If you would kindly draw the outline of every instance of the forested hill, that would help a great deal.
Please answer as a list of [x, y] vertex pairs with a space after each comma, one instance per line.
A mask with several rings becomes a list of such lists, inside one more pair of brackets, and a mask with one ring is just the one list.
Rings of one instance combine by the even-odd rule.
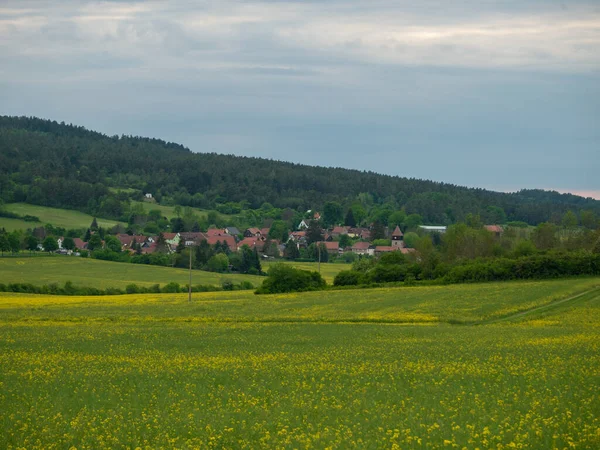
[[340, 168], [315, 167], [271, 160], [210, 153], [194, 153], [180, 145], [156, 139], [127, 136], [107, 136], [81, 127], [34, 118], [0, 116], [0, 198], [5, 202], [24, 201], [35, 204], [86, 210], [92, 210], [112, 196], [110, 187], [131, 188], [151, 193], [164, 202], [208, 208], [215, 208], [228, 202], [235, 202], [251, 208], [259, 208], [265, 201], [278, 208], [319, 209], [328, 201], [335, 201], [347, 208], [357, 202], [367, 205], [383, 205], [421, 215], [427, 224], [448, 224], [463, 219], [467, 213], [478, 213], [487, 222], [494, 221], [505, 212], [507, 220], [517, 220], [535, 224], [559, 217], [570, 209], [577, 213], [585, 208], [600, 213], [600, 201], [539, 190], [529, 190], [511, 194], [462, 187], [445, 183], [383, 175]]

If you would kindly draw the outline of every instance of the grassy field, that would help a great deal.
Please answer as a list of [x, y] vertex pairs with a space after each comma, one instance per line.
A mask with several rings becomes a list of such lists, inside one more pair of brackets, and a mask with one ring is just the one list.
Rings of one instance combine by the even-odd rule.
[[[106, 289], [112, 287], [124, 289], [128, 284], [134, 283], [140, 286], [150, 286], [156, 284], [164, 285], [170, 282], [176, 282], [182, 285], [187, 284], [189, 279], [189, 272], [185, 269], [104, 261], [87, 258], [65, 256], [43, 257], [14, 257], [0, 258], [0, 283], [28, 283], [39, 285], [54, 283], [63, 284], [67, 281], [71, 281], [74, 285]], [[235, 283], [243, 281], [250, 281], [256, 286], [260, 285], [265, 278], [251, 275], [229, 274], [221, 274], [203, 271], [193, 271], [192, 285], [213, 285], [220, 286], [224, 280], [230, 280]]]
[[[335, 276], [341, 271], [351, 269], [352, 264], [338, 263], [321, 263], [321, 269], [320, 273], [327, 283], [332, 284]], [[299, 269], [311, 271], [318, 271], [318, 263], [314, 262], [301, 262], [279, 261]], [[274, 263], [266, 261], [268, 262], [262, 262], [263, 271], [268, 271], [268, 268]]]
[[[49, 223], [55, 226], [67, 228], [88, 228], [93, 221], [93, 217], [84, 213], [77, 211], [19, 203], [5, 204], [3, 208], [10, 212], [18, 214], [23, 216], [28, 215], [37, 216], [41, 222], [27, 222], [15, 219], [0, 218], [0, 228], [3, 227], [10, 231], [17, 229], [23, 229], [32, 228]], [[97, 220], [99, 227], [109, 228], [120, 222], [112, 220], [99, 218]]]
[[597, 387], [600, 380], [600, 279], [569, 280], [373, 290], [262, 296], [246, 292], [197, 294], [191, 304], [181, 295], [155, 295], [95, 297], [61, 297], [0, 294], [0, 447], [9, 449], [29, 448], [305, 448], [599, 448], [600, 411]]
[[[160, 204], [148, 202], [140, 202], [132, 201], [131, 203], [132, 207], [138, 204], [141, 204], [146, 212], [148, 212], [151, 210], [157, 210], [161, 211], [161, 214], [169, 219], [176, 217], [175, 211], [175, 207], [173, 206], [160, 205]], [[200, 217], [206, 217], [210, 211], [196, 208], [192, 208], [193, 212]], [[235, 217], [235, 215], [230, 215], [222, 214], [217, 212], [217, 215], [225, 220]], [[184, 207], [181, 207], [183, 213]]]

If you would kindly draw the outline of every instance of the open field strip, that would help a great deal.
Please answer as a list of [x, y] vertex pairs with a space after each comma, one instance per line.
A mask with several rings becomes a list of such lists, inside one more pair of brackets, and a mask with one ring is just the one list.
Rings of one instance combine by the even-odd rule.
[[[67, 297], [0, 294], [0, 447], [101, 449], [106, 448], [501, 448], [599, 448], [600, 415], [598, 391], [600, 367], [600, 278], [564, 280], [306, 293], [257, 297], [249, 292], [196, 293], [192, 304], [182, 295], [159, 294], [97, 297]], [[473, 323], [526, 311], [533, 311], [519, 320], [479, 326], [451, 325], [456, 322]], [[584, 292], [589, 293], [568, 301], [560, 301]]]
[[[175, 210], [175, 206], [162, 205], [155, 203], [149, 202], [145, 202], [131, 201], [131, 206], [133, 207], [141, 204], [143, 207], [145, 212], [148, 212], [152, 210], [159, 210], [163, 216], [169, 219], [177, 217]], [[197, 208], [191, 208], [194, 214], [198, 215], [199, 217], [206, 218], [211, 210], [205, 210]], [[223, 214], [215, 211], [218, 216], [225, 219], [230, 218], [237, 217], [234, 215]], [[182, 214], [185, 207], [181, 207]]]
[[[93, 221], [93, 217], [79, 211], [33, 205], [25, 203], [13, 203], [4, 205], [4, 209], [10, 212], [18, 214], [23, 216], [28, 215], [37, 216], [41, 222], [27, 222], [15, 219], [0, 218], [0, 227], [5, 226], [7, 230], [32, 228], [44, 225], [49, 223], [55, 226], [69, 229], [88, 228]], [[98, 225], [105, 228], [109, 228], [120, 222], [108, 219], [97, 218]]]
[[[340, 271], [346, 270], [350, 270], [353, 264], [339, 263], [321, 263], [320, 268], [321, 277], [326, 280], [328, 284], [333, 284], [333, 280]], [[275, 262], [270, 261], [262, 262], [263, 271], [267, 272], [271, 265], [277, 263], [282, 263], [298, 269], [319, 272], [319, 266], [317, 262], [302, 262], [279, 260]]]
[[[105, 289], [111, 287], [124, 289], [128, 285], [133, 283], [142, 286], [150, 286], [156, 284], [164, 285], [170, 282], [176, 282], [182, 285], [187, 285], [189, 278], [189, 272], [185, 269], [157, 266], [121, 263], [69, 256], [53, 256], [51, 257], [14, 257], [0, 258], [0, 283], [30, 283], [36, 285], [41, 285], [53, 283], [63, 284], [67, 281], [71, 281], [75, 285]], [[242, 281], [249, 281], [258, 287], [265, 277], [239, 274], [222, 274], [204, 271], [194, 270], [192, 274], [192, 285], [211, 285], [220, 286], [226, 279], [238, 284]]]

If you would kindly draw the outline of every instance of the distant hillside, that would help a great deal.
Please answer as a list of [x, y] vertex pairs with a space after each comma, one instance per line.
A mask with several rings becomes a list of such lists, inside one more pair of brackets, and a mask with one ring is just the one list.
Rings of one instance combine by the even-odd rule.
[[328, 201], [338, 202], [346, 209], [358, 201], [367, 207], [383, 205], [392, 210], [404, 208], [407, 214], [418, 213], [427, 224], [448, 224], [463, 219], [469, 213], [480, 214], [484, 221], [495, 221], [500, 207], [508, 219], [535, 224], [559, 217], [567, 211], [591, 210], [600, 215], [600, 201], [540, 190], [524, 190], [514, 194], [507, 194], [437, 182], [384, 175], [340, 168], [315, 167], [265, 159], [206, 153], [194, 153], [180, 145], [156, 139], [127, 136], [108, 136], [79, 127], [36, 118], [0, 116], [0, 198], [5, 202], [25, 202], [39, 205], [77, 209], [95, 214], [100, 208], [105, 217], [120, 218], [118, 204], [123, 198], [108, 188], [113, 187], [133, 188], [141, 192], [150, 192], [159, 200], [170, 203], [213, 209], [228, 202], [235, 202], [249, 208], [259, 208], [266, 202], [276, 207], [298, 210], [319, 209]]

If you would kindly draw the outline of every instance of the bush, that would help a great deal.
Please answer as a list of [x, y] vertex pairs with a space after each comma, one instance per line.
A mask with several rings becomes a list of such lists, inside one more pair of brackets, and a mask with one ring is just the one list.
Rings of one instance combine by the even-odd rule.
[[314, 272], [297, 269], [283, 264], [275, 264], [270, 268], [268, 276], [259, 289], [254, 293], [262, 294], [307, 291], [325, 289], [326, 283], [318, 272]]
[[179, 284], [175, 282], [170, 282], [161, 288], [161, 292], [164, 293], [177, 293], [181, 292], [181, 289]]
[[350, 270], [340, 271], [335, 277], [334, 280], [334, 286], [353, 286], [358, 285], [363, 283], [364, 277], [362, 273], [356, 271]]
[[126, 293], [129, 294], [133, 294], [138, 293], [140, 292], [140, 288], [135, 284], [130, 284], [126, 286]]

